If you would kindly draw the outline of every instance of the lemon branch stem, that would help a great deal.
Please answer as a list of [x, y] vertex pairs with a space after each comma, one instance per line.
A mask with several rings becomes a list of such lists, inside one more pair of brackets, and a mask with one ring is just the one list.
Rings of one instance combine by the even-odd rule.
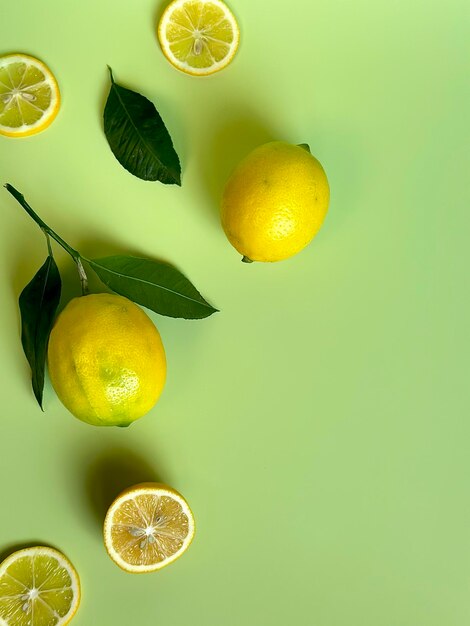
[[82, 295], [86, 295], [89, 293], [87, 276], [82, 263], [80, 257], [76, 260], [80, 281], [81, 283]]
[[4, 186], [7, 190], [17, 201], [42, 230], [46, 237], [49, 252], [52, 256], [49, 237], [55, 240], [73, 259], [77, 266], [82, 288], [83, 295], [88, 294], [88, 283], [87, 278], [81, 259], [81, 255], [66, 242], [41, 219], [24, 198], [24, 196], [11, 185], [7, 182]]

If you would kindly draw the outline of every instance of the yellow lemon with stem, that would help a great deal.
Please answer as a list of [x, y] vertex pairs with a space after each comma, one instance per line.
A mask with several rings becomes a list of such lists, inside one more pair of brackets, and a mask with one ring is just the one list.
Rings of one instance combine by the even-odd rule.
[[59, 398], [68, 410], [78, 419], [96, 426], [127, 426], [148, 412], [156, 403], [164, 387], [166, 376], [166, 361], [164, 349], [159, 333], [152, 321], [142, 309], [127, 298], [115, 294], [100, 293], [82, 296], [71, 300], [59, 315], [51, 332], [48, 348], [48, 366], [51, 382]]
[[327, 213], [330, 194], [328, 181], [324, 169], [305, 144], [293, 145], [279, 140], [259, 146], [240, 162], [226, 184], [223, 194], [221, 212], [222, 225], [230, 242], [243, 257], [244, 262], [257, 261], [272, 262], [286, 259], [300, 252], [313, 238], [320, 228]]

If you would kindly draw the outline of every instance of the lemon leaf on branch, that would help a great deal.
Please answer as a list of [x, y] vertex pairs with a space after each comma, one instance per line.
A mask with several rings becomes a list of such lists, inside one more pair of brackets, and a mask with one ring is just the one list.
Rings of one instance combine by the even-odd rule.
[[61, 281], [58, 268], [53, 257], [50, 253], [45, 262], [30, 282], [23, 290], [19, 298], [22, 332], [21, 337], [23, 349], [32, 371], [32, 386], [37, 401], [42, 408], [45, 368], [48, 341], [57, 308], [59, 303], [61, 291]]
[[91, 267], [99, 277], [110, 289], [123, 296], [162, 315], [178, 318], [193, 319], [201, 319], [216, 313], [217, 309], [210, 305], [193, 285], [181, 272], [171, 265], [160, 261], [123, 255], [117, 255], [99, 259], [87, 260]]
[[181, 168], [179, 159], [174, 147], [169, 133], [161, 117], [153, 103], [140, 94], [123, 87], [115, 82], [110, 68], [111, 87], [104, 111], [104, 130], [107, 140], [114, 155], [121, 165], [132, 174], [144, 180], [159, 181], [165, 184], [174, 184], [181, 185]]

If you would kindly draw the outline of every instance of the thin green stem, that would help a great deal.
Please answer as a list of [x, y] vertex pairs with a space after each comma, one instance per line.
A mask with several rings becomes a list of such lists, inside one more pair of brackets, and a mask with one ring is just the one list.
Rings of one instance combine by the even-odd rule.
[[7, 183], [5, 187], [24, 209], [32, 219], [36, 222], [43, 232], [51, 237], [65, 250], [70, 254], [76, 263], [80, 260], [80, 254], [70, 246], [40, 218], [26, 201], [23, 195], [19, 192], [11, 185]]
[[45, 231], [43, 229], [43, 232], [46, 238], [49, 256], [53, 257], [53, 254], [50, 239], [49, 234]]
[[7, 183], [4, 186], [42, 230], [46, 237], [49, 255], [52, 256], [52, 251], [50, 238], [53, 238], [74, 260], [77, 266], [83, 295], [88, 294], [88, 280], [81, 259], [81, 255], [66, 242], [56, 233], [41, 219], [27, 202], [22, 194], [16, 190], [13, 186]]
[[81, 284], [82, 294], [82, 295], [86, 295], [89, 293], [87, 276], [80, 258], [79, 257], [76, 261], [79, 275]]

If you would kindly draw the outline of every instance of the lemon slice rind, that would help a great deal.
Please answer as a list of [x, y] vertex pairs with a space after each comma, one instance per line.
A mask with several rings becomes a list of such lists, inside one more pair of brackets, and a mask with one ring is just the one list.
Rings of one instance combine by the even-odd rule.
[[[59, 87], [57, 81], [52, 73], [44, 63], [32, 56], [20, 53], [16, 53], [5, 55], [0, 57], [0, 69], [6, 69], [8, 73], [8, 66], [18, 63], [23, 64], [30, 68], [34, 68], [44, 75], [44, 80], [40, 83], [50, 87], [51, 95], [49, 106], [45, 109], [37, 109], [42, 111], [42, 115], [38, 120], [31, 124], [24, 124], [17, 126], [11, 126], [3, 125], [0, 121], [0, 135], [11, 137], [23, 137], [32, 135], [40, 132], [48, 127], [54, 120], [59, 110], [61, 100]], [[0, 95], [3, 99], [10, 98], [11, 106], [19, 106], [17, 102], [17, 98], [25, 98], [21, 94], [28, 93], [32, 86], [40, 84], [35, 82], [33, 85], [25, 85], [23, 89], [21, 85], [11, 85], [14, 88], [9, 91], [5, 91], [10, 85], [2, 84], [2, 92]], [[28, 98], [26, 101], [27, 106], [35, 106], [33, 101]]]
[[[149, 573], [163, 568], [178, 559], [186, 550], [194, 538], [195, 528], [194, 518], [191, 510], [188, 504], [181, 494], [167, 485], [156, 483], [142, 483], [142, 484], [131, 487], [118, 496], [109, 508], [105, 518], [103, 531], [105, 547], [111, 559], [123, 570], [130, 573]], [[134, 565], [123, 559], [119, 551], [115, 548], [112, 537], [113, 520], [116, 512], [128, 501], [144, 495], [153, 496], [166, 496], [177, 502], [180, 506], [188, 521], [188, 530], [181, 546], [177, 551], [163, 560], [149, 564]]]
[[[47, 546], [35, 546], [17, 551], [8, 556], [0, 565], [0, 580], [11, 566], [20, 559], [26, 557], [30, 558], [42, 556], [50, 557], [58, 562], [59, 567], [64, 569], [70, 577], [71, 583], [70, 588], [73, 594], [73, 600], [69, 609], [64, 616], [56, 616], [58, 620], [55, 626], [65, 626], [70, 623], [77, 611], [80, 603], [81, 595], [81, 590], [79, 577], [77, 572], [71, 562], [59, 551]], [[10, 622], [0, 616], [0, 626], [10, 626]], [[33, 621], [30, 626], [35, 626]], [[49, 594], [51, 590], [46, 590]]]
[[157, 33], [161, 48], [168, 61], [176, 68], [187, 74], [198, 76], [205, 76], [216, 73], [224, 68], [231, 62], [237, 51], [240, 38], [239, 28], [235, 17], [225, 3], [220, 0], [199, 0], [197, 4], [211, 4], [223, 11], [224, 17], [229, 23], [231, 27], [233, 35], [233, 39], [228, 47], [227, 53], [220, 61], [216, 61], [208, 67], [203, 67], [199, 68], [179, 59], [172, 51], [166, 33], [172, 21], [172, 17], [175, 11], [182, 9], [187, 4], [194, 3], [194, 0], [173, 0], [166, 8], [158, 24]]

